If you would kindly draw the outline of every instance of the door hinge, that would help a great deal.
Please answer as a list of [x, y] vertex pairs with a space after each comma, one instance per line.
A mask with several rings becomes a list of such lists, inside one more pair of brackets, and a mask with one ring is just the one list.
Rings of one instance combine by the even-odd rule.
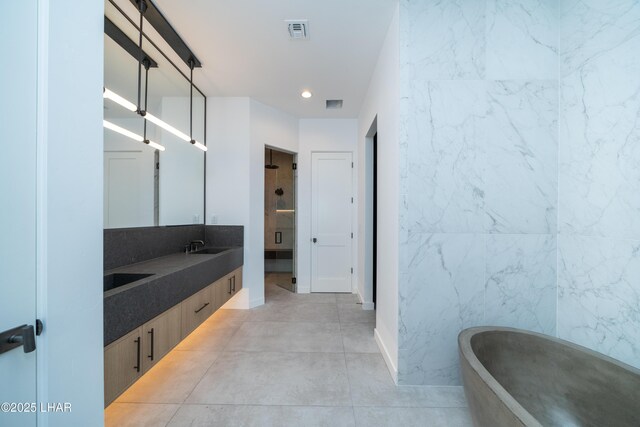
[[296, 284], [297, 283], [297, 279], [296, 277], [292, 277], [292, 284]]
[[351, 198], [351, 202], [353, 205], [354, 201], [354, 199], [352, 196]]
[[44, 328], [43, 322], [39, 319], [36, 319], [36, 323], [35, 330], [36, 336], [40, 336]]
[[352, 266], [351, 270], [351, 274], [353, 274], [354, 270]]
[[295, 170], [297, 170], [297, 163], [293, 163], [292, 165], [292, 169]]
[[351, 162], [351, 167], [354, 168], [354, 162]]
[[354, 235], [355, 234], [351, 233], [351, 239], [353, 239]]

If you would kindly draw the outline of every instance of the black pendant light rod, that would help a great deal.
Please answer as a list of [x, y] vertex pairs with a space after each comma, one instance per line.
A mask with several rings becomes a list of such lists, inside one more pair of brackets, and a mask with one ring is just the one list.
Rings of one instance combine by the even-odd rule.
[[143, 15], [147, 8], [146, 1], [144, 0], [137, 0], [138, 9], [140, 14], [139, 15], [139, 43], [138, 78], [137, 107], [138, 111], [140, 115], [144, 116], [146, 111], [146, 106], [144, 111], [141, 108], [141, 80], [142, 76], [143, 56], [142, 44], [143, 42]]
[[195, 140], [193, 137], [193, 72], [195, 65], [195, 61], [192, 59], [189, 60], [190, 74], [190, 135], [191, 143], [195, 145]]
[[[147, 34], [143, 33], [143, 35], [147, 42], [157, 50], [164, 58], [168, 63], [172, 65], [175, 70], [186, 80], [188, 80], [188, 76], [184, 73], [182, 69], [178, 67], [172, 59], [168, 57], [166, 53], [160, 49], [160, 48]], [[121, 16], [129, 22], [135, 30], [140, 30], [137, 23], [127, 14], [126, 14], [118, 4], [116, 4], [114, 0], [108, 0], [111, 5], [119, 12]], [[205, 99], [204, 101], [206, 107], [206, 96], [198, 86], [194, 84], [195, 90], [199, 92]], [[137, 52], [134, 57], [134, 58], [138, 59]], [[134, 2], [135, 4], [135, 0], [131, 0]]]
[[[146, 113], [147, 109], [148, 97], [148, 84], [150, 63], [148, 59], [145, 58], [143, 61], [143, 64], [145, 68], [145, 85], [144, 106], [144, 110]], [[147, 134], [147, 120], [148, 119], [144, 118], [144, 134], [143, 138], [145, 143], [148, 143]]]
[[[108, 36], [125, 51], [135, 59], [133, 60], [139, 61], [139, 47], [137, 43], [132, 40], [119, 28], [110, 20], [105, 15], [104, 20], [104, 33]], [[144, 60], [148, 60], [151, 68], [157, 68], [158, 66], [157, 62], [151, 58], [151, 57], [147, 52], [143, 52], [143, 56]], [[137, 29], [137, 25], [133, 27]]]
[[[190, 65], [191, 60], [194, 62], [194, 66], [200, 68], [202, 64], [184, 41], [178, 34], [168, 21], [162, 14], [152, 0], [145, 0], [147, 4], [145, 17], [147, 21], [167, 43], [182, 60], [185, 64]], [[140, 0], [130, 0], [133, 4], [137, 5]]]

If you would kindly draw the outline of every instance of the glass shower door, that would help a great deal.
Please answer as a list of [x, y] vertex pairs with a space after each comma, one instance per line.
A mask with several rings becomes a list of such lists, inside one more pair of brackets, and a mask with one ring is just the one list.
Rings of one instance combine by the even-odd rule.
[[270, 159], [265, 172], [265, 271], [267, 284], [274, 284], [292, 292], [296, 292], [295, 278], [295, 172], [293, 168], [293, 155], [275, 151], [268, 150], [265, 157]]

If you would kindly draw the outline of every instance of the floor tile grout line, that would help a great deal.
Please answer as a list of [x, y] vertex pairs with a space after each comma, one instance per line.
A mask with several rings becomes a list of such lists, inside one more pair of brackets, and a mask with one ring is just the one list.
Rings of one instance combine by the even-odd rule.
[[[197, 387], [200, 385], [211, 369], [218, 361], [225, 354], [232, 353], [225, 351], [228, 346], [246, 321], [250, 319], [250, 315], [251, 311], [249, 311], [248, 315], [243, 318], [244, 319], [240, 321], [240, 325], [236, 329], [230, 338], [226, 343], [218, 356], [214, 361], [207, 369], [204, 374], [192, 389], [184, 400], [180, 405], [182, 406], [191, 396]], [[254, 321], [255, 324], [260, 322]], [[265, 301], [266, 304], [266, 298]]]
[[464, 409], [468, 408], [468, 405], [464, 406], [456, 405], [398, 405], [380, 404], [352, 405], [330, 405], [300, 404], [276, 404], [254, 403], [197, 403], [185, 403], [149, 402], [118, 402], [117, 405], [173, 405], [181, 407], [184, 406], [244, 406], [267, 407], [299, 407], [322, 408], [380, 408], [417, 409]]
[[170, 425], [170, 424], [174, 419], [178, 413], [182, 408], [182, 404], [179, 404], [177, 408], [174, 412], [170, 418], [166, 423], [164, 427], [166, 427]]
[[353, 397], [353, 391], [351, 383], [350, 374], [349, 368], [347, 360], [347, 353], [345, 349], [344, 342], [343, 320], [341, 314], [340, 304], [336, 295], [336, 307], [338, 314], [338, 319], [340, 327], [340, 332], [342, 339], [344, 360], [345, 364], [345, 368], [349, 390], [349, 394], [351, 405], [351, 411], [353, 419], [354, 426], [357, 426], [357, 421], [354, 404]]
[[[354, 424], [357, 425], [356, 408], [406, 409], [449, 409], [468, 410], [468, 405], [416, 405], [402, 406], [391, 404], [381, 404], [355, 405], [349, 367], [347, 360], [347, 355], [380, 355], [380, 352], [363, 352], [359, 351], [347, 352], [345, 344], [345, 333], [350, 328], [363, 328], [367, 325], [375, 328], [375, 323], [370, 321], [359, 322], [345, 321], [341, 315], [349, 311], [338, 308], [342, 303], [336, 298], [335, 304], [337, 316], [333, 322], [314, 321], [258, 320], [253, 320], [250, 313], [238, 320], [232, 321], [236, 326], [224, 344], [220, 348], [216, 357], [184, 399], [180, 403], [154, 402], [119, 402], [119, 404], [130, 405], [175, 405], [176, 409], [166, 423], [165, 427], [175, 421], [178, 415], [185, 407], [196, 406], [262, 407], [267, 408], [281, 407], [320, 408], [350, 408]], [[326, 405], [304, 404], [252, 403], [248, 402], [240, 403], [215, 403], [205, 402], [187, 403], [188, 399], [192, 396], [195, 390], [204, 380], [213, 367], [222, 362], [224, 356], [233, 353], [250, 354], [288, 354], [293, 356], [309, 354], [318, 355], [336, 355], [342, 353], [347, 377], [350, 404]], [[280, 323], [285, 327], [291, 324], [338, 325], [338, 331], [331, 330], [329, 335], [339, 337], [342, 350], [329, 352], [321, 351], [293, 351], [251, 350], [229, 351], [229, 347], [246, 323], [254, 324], [267, 322]], [[195, 349], [179, 350], [175, 348], [170, 351], [183, 351], [201, 352], [206, 351]], [[430, 386], [409, 385], [402, 388], [427, 388]], [[457, 386], [433, 386], [437, 388], [460, 388]], [[294, 301], [293, 305], [300, 304]]]
[[[230, 338], [223, 347], [218, 354], [218, 355], [213, 362], [205, 371], [203, 375], [190, 391], [186, 397], [180, 405], [182, 406], [189, 398], [204, 379], [213, 366], [218, 362], [225, 353], [224, 349], [226, 348], [233, 338], [237, 332], [242, 326], [245, 320], [241, 320], [238, 326]], [[207, 319], [208, 320], [211, 318]]]

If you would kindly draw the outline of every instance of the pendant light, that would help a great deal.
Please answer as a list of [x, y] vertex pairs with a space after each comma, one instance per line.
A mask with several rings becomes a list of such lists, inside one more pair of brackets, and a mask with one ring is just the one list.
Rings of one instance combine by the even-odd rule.
[[103, 124], [104, 128], [111, 130], [136, 141], [145, 143], [151, 147], [160, 151], [165, 151], [165, 147], [159, 144], [149, 140], [137, 134], [126, 129], [116, 125], [106, 120], [103, 120]]
[[[141, 109], [141, 84], [143, 61], [144, 54], [142, 49], [143, 37], [143, 30], [144, 14], [147, 9], [147, 5], [146, 0], [136, 0], [139, 12], [139, 47], [138, 74], [138, 94], [137, 105], [135, 111], [137, 113], [145, 119], [145, 130], [146, 128], [146, 120], [148, 120], [178, 137], [183, 140], [192, 144], [203, 151], [207, 151], [207, 147], [201, 143], [192, 138], [192, 135], [188, 136], [182, 132], [146, 111], [146, 92], [145, 95], [145, 109]], [[191, 80], [190, 78], [191, 93], [190, 100], [192, 105], [193, 91], [193, 69], [195, 65], [193, 58], [190, 58], [189, 64], [191, 71]], [[192, 127], [192, 110], [189, 115]], [[125, 104], [132, 104], [125, 100]], [[116, 100], [112, 98], [116, 103]]]
[[[144, 118], [176, 136], [186, 142], [191, 142], [191, 138], [189, 136], [172, 126], [150, 113], [146, 111], [144, 113]], [[104, 92], [103, 94], [104, 98], [108, 99], [116, 103], [126, 109], [133, 112], [138, 112], [136, 105], [114, 92], [107, 88], [104, 88]], [[207, 147], [196, 141], [196, 146], [199, 144], [205, 148]]]
[[198, 148], [206, 152], [207, 151], [207, 147], [194, 139], [193, 136], [193, 76], [193, 71], [195, 67], [195, 60], [192, 58], [189, 59], [190, 77], [190, 140], [189, 142]]

